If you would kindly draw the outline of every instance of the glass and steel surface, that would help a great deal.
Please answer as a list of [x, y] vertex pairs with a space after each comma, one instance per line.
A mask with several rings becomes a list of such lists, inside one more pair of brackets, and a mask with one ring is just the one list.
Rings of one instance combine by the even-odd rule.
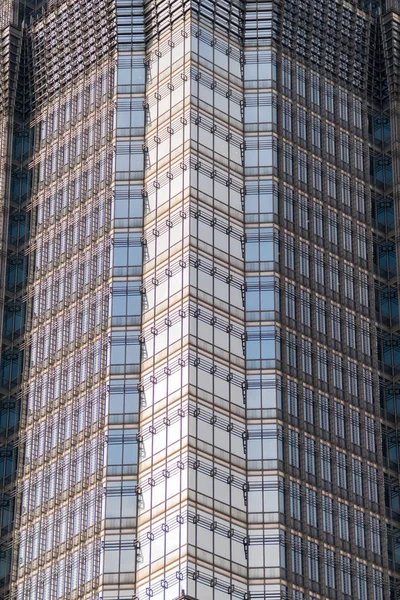
[[319, 599], [400, 600], [399, 449], [397, 426], [400, 391], [399, 320], [398, 316], [399, 78], [400, 6], [397, 1], [287, 0], [92, 0], [33, 2], [0, 1], [2, 56], [0, 117], [0, 287], [2, 330], [0, 405], [1, 512], [0, 597], [15, 600], [130, 600]]

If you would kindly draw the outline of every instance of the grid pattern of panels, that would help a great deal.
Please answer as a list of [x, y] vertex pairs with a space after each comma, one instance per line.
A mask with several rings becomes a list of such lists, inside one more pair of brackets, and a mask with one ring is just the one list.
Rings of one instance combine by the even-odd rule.
[[[20, 391], [21, 368], [22, 358], [17, 336], [13, 326], [21, 315], [21, 304], [17, 294], [23, 295], [22, 289], [26, 284], [26, 278], [21, 277], [20, 286], [16, 285], [14, 275], [18, 268], [17, 264], [23, 261], [17, 247], [9, 248], [9, 227], [16, 215], [18, 220], [21, 199], [18, 192], [14, 198], [16, 207], [10, 209], [10, 182], [21, 169], [21, 161], [18, 156], [13, 157], [13, 131], [15, 115], [13, 97], [16, 91], [19, 66], [18, 57], [21, 51], [21, 37], [18, 31], [14, 37], [10, 31], [11, 13], [7, 2], [0, 9], [0, 29], [3, 40], [1, 54], [2, 68], [0, 78], [0, 247], [0, 323], [3, 324], [3, 314], [10, 327], [1, 327], [0, 336], [1, 348], [0, 367], [0, 516], [2, 525], [0, 535], [0, 571], [0, 598], [7, 596], [12, 566], [12, 535], [15, 504], [15, 486], [17, 443], [16, 435], [17, 426], [18, 400], [16, 396]], [[9, 89], [12, 83], [13, 92]]]
[[[378, 348], [381, 372], [380, 386], [381, 406], [381, 414], [384, 420], [382, 429], [384, 464], [387, 469], [385, 480], [385, 496], [387, 524], [388, 558], [392, 588], [392, 596], [398, 599], [400, 562], [399, 553], [399, 522], [398, 499], [399, 443], [398, 428], [399, 392], [398, 388], [399, 368], [398, 346], [399, 342], [398, 292], [399, 254], [398, 250], [397, 229], [399, 210], [397, 201], [400, 175], [398, 154], [399, 136], [399, 80], [397, 69], [393, 66], [398, 63], [399, 49], [399, 2], [387, 2], [387, 12], [375, 28], [376, 50], [371, 81], [376, 80], [372, 90], [374, 102], [370, 109], [369, 122], [369, 136], [374, 169], [371, 173], [374, 177], [371, 183], [374, 187], [376, 229], [375, 234], [375, 261], [377, 296], [377, 307], [381, 330], [380, 343]], [[373, 76], [379, 72], [379, 78]]]
[[[34, 78], [32, 125], [34, 136], [29, 265], [29, 342], [22, 426], [25, 452], [19, 466], [21, 513], [18, 524], [20, 547], [16, 591], [17, 600], [81, 598], [173, 600], [180, 595], [197, 600], [307, 598], [382, 600], [389, 595], [388, 569], [397, 570], [397, 486], [398, 450], [395, 408], [397, 400], [396, 241], [393, 236], [392, 135], [383, 62], [396, 63], [398, 28], [394, 12], [380, 25], [353, 3], [327, 0], [189, 1], [121, 0], [67, 4], [56, 0], [27, 28]], [[378, 369], [382, 375], [383, 441], [378, 404]], [[26, 163], [24, 135], [15, 137], [15, 153]], [[383, 466], [389, 468], [385, 482], [391, 521], [386, 524]], [[392, 113], [397, 114], [396, 81], [392, 76]]]
[[[143, 494], [138, 523], [141, 556], [137, 572], [137, 597], [175, 598], [182, 590], [196, 598], [244, 597], [247, 592], [246, 579], [247, 547], [246, 542], [244, 384], [243, 272], [242, 171], [240, 148], [242, 140], [241, 108], [242, 98], [240, 49], [218, 29], [226, 17], [208, 18], [208, 5], [204, 4], [204, 20], [175, 20], [170, 31], [148, 46], [148, 117], [146, 131], [146, 206], [144, 235], [148, 252], [144, 265], [144, 284], [146, 299], [143, 315], [143, 328], [141, 428], [144, 443], [139, 465], [140, 488]], [[209, 4], [213, 15], [216, 6]]]
[[[18, 525], [20, 542], [16, 590], [16, 597], [33, 600], [69, 597], [92, 598], [100, 582], [101, 540], [104, 462], [105, 447], [115, 441], [104, 436], [108, 341], [107, 328], [109, 293], [107, 282], [110, 264], [110, 242], [113, 108], [111, 100], [114, 83], [112, 36], [107, 35], [109, 14], [102, 3], [97, 18], [86, 19], [87, 2], [74, 6], [74, 15], [65, 5], [34, 22], [29, 30], [35, 79], [35, 108], [32, 118], [35, 144], [32, 164], [33, 190], [30, 207], [31, 227], [29, 286], [29, 358], [26, 369], [25, 402], [22, 425], [26, 451], [20, 469], [21, 512]], [[64, 54], [64, 43], [73, 38], [75, 29], [80, 34], [79, 66], [72, 53]], [[103, 53], [91, 54], [91, 40], [96, 38], [98, 24], [102, 30]], [[59, 79], [55, 74], [59, 58], [62, 63]], [[86, 26], [89, 30], [87, 37], [83, 32]]]
[[242, 599], [247, 592], [246, 588], [248, 548], [247, 544], [245, 483], [245, 464], [244, 347], [244, 317], [243, 304], [244, 274], [243, 253], [244, 235], [242, 206], [243, 192], [243, 167], [241, 157], [243, 141], [242, 108], [243, 104], [241, 34], [243, 19], [243, 3], [220, 3], [201, 2], [193, 4], [192, 43], [193, 69], [191, 119], [191, 227], [192, 271], [190, 281], [192, 319], [190, 325], [190, 344], [195, 360], [189, 381], [189, 412], [193, 416], [189, 423], [189, 509], [193, 516], [188, 525], [189, 569], [198, 571], [195, 582], [188, 582], [187, 592], [194, 597], [220, 599], [232, 596]]
[[108, 362], [108, 387], [105, 429], [107, 448], [105, 456], [105, 499], [101, 591], [102, 599], [123, 600], [134, 597], [137, 561], [140, 557], [140, 543], [136, 536], [137, 510], [142, 498], [138, 480], [138, 458], [142, 453], [146, 432], [139, 432], [140, 361], [143, 350], [141, 323], [142, 302], [144, 297], [142, 282], [142, 263], [147, 251], [142, 235], [144, 194], [143, 189], [144, 162], [145, 158], [144, 139], [146, 113], [145, 88], [144, 21], [143, 3], [120, 0], [116, 2], [118, 57], [117, 62], [113, 132], [113, 143], [115, 150], [111, 215], [111, 236], [112, 253], [109, 284], [110, 288], [110, 312], [108, 320], [109, 349]]
[[18, 434], [21, 397], [21, 386], [25, 355], [26, 292], [28, 273], [28, 259], [25, 248], [29, 235], [29, 216], [26, 211], [30, 188], [29, 163], [32, 151], [32, 144], [29, 125], [30, 79], [29, 74], [29, 51], [23, 21], [41, 2], [32, 2], [29, 7], [23, 1], [17, 4], [4, 1], [0, 8], [0, 27], [2, 36], [0, 96], [0, 200], [1, 210], [0, 225], [1, 247], [0, 270], [0, 321], [2, 325], [0, 336], [2, 342], [0, 364], [0, 518], [1, 525], [0, 556], [0, 598], [8, 597], [10, 580], [15, 576], [15, 564], [18, 553], [15, 541], [14, 518], [18, 508], [15, 491], [18, 457], [22, 445]]
[[247, 504], [248, 574], [249, 597], [278, 599], [286, 595], [286, 545], [287, 534], [285, 525], [284, 433], [282, 417], [282, 339], [280, 312], [281, 283], [279, 258], [280, 248], [278, 176], [279, 162], [277, 71], [277, 55], [273, 45], [274, 12], [272, 2], [247, 2], [246, 7], [244, 29], [244, 63], [243, 67], [244, 107], [243, 115], [244, 131], [242, 158], [245, 179], [244, 212], [246, 226], [244, 252], [246, 280], [246, 341], [245, 345], [246, 363], [246, 456], [248, 500]]
[[[288, 36], [277, 59], [280, 65], [276, 78], [281, 110], [277, 122], [281, 140], [279, 162], [281, 184], [279, 189], [280, 219], [281, 362], [283, 373], [283, 395], [286, 486], [286, 515], [290, 514], [291, 549], [287, 556], [289, 588], [295, 598], [314, 593], [329, 597], [383, 598], [386, 593], [386, 535], [383, 508], [377, 499], [382, 498], [381, 444], [377, 402], [377, 366], [374, 285], [373, 276], [370, 193], [368, 172], [369, 156], [365, 94], [369, 36], [369, 17], [336, 3], [307, 3], [286, 4], [282, 17], [282, 32]], [[334, 16], [341, 34], [318, 38], [317, 22], [330, 23]], [[302, 40], [311, 53], [301, 52]]]
[[164, 594], [179, 595], [179, 582], [174, 573], [180, 569], [187, 539], [181, 505], [182, 495], [187, 493], [186, 475], [187, 397], [187, 365], [188, 307], [186, 299], [188, 280], [188, 218], [186, 205], [189, 188], [188, 170], [185, 166], [187, 149], [188, 131], [185, 109], [190, 100], [190, 71], [188, 78], [187, 71], [190, 61], [190, 46], [181, 32], [182, 24], [178, 6], [177, 27], [168, 38], [149, 44], [146, 49], [147, 84], [146, 89], [146, 132], [144, 229], [145, 249], [143, 283], [144, 292], [142, 326], [141, 402], [141, 450], [139, 460], [139, 480], [141, 495], [138, 511], [138, 538], [140, 542], [140, 554], [137, 567], [137, 594], [139, 598]]

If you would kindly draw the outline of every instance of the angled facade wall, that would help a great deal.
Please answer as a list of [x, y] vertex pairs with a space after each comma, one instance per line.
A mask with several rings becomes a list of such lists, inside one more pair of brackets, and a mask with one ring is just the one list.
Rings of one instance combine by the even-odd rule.
[[5, 458], [3, 479], [4, 591], [19, 600], [71, 598], [118, 600], [260, 598], [397, 599], [398, 548], [397, 339], [398, 320], [397, 247], [397, 66], [398, 4], [300, 0], [244, 2], [103, 0], [95, 2], [49, 2], [42, 7], [27, 3], [3, 7], [4, 73], [1, 142], [2, 146], [3, 260], [2, 454]]

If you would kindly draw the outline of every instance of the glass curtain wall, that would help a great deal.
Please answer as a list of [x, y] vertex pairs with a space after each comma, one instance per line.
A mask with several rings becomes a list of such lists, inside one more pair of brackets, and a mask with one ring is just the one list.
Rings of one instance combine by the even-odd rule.
[[[9, 111], [1, 113], [2, 161], [8, 144], [8, 168], [1, 189], [11, 189], [9, 223], [3, 223], [3, 250], [8, 245], [3, 337], [2, 453], [4, 486], [9, 485], [18, 467], [17, 526], [19, 545], [12, 576], [17, 600], [83, 599], [194, 600], [312, 598], [387, 600], [397, 600], [395, 582], [398, 569], [397, 294], [396, 186], [398, 110], [396, 69], [398, 2], [389, 0], [386, 13], [377, 3], [324, 0], [247, 1], [178, 0], [80, 0], [72, 4], [51, 0], [43, 13], [19, 23], [25, 35], [9, 33], [9, 63], [31, 78], [23, 102], [17, 95], [13, 136]], [[21, 452], [16, 455], [13, 389], [22, 382]], [[6, 492], [0, 501], [7, 546], [12, 510]], [[0, 577], [8, 585], [9, 554], [4, 552]]]
[[113, 98], [116, 68], [115, 15], [106, 2], [52, 3], [44, 14], [25, 24], [30, 48], [29, 72], [33, 74], [30, 122], [34, 139], [32, 164], [33, 187], [30, 204], [31, 235], [28, 251], [29, 259], [28, 328], [23, 404], [23, 431], [24, 449], [19, 462], [19, 500], [21, 504], [18, 523], [19, 551], [16, 573], [15, 598], [27, 600], [73, 597], [93, 598], [107, 578], [104, 574], [107, 560], [104, 512], [105, 482], [113, 467], [108, 467], [109, 455], [115, 457], [123, 441], [121, 432], [106, 432], [109, 418], [106, 410], [108, 362], [113, 337], [108, 331], [110, 297], [111, 221], [113, 170], [112, 136], [115, 113]]

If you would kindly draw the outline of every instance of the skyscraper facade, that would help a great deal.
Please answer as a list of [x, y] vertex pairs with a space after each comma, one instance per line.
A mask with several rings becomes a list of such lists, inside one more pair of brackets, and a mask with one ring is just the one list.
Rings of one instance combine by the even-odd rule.
[[400, 17], [400, 0], [9, 0], [0, 0], [1, 53], [0, 108], [0, 287], [2, 330], [0, 401], [1, 526], [0, 551], [0, 598], [14, 600], [187, 600], [262, 599], [400, 600], [400, 513], [399, 480], [400, 342], [398, 304]]

